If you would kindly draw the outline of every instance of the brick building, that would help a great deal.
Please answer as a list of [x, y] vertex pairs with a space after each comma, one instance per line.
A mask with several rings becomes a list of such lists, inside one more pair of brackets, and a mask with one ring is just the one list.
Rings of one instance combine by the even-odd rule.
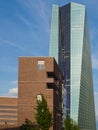
[[2, 97], [0, 97], [0, 126], [3, 125], [16, 125], [17, 123], [17, 98]]
[[0, 97], [0, 129], [5, 129], [7, 130], [7, 128], [15, 130], [19, 128], [17, 127], [24, 123], [25, 119], [27, 118], [33, 122], [35, 121], [35, 117], [36, 109], [35, 111], [37, 98], [40, 94], [43, 94], [47, 102], [49, 109], [52, 113], [54, 121], [53, 127], [51, 127], [51, 130], [61, 130], [62, 112], [62, 89], [63, 77], [57, 64], [54, 58], [50, 57], [20, 57], [19, 59], [19, 63], [18, 90], [18, 98]]
[[55, 130], [61, 130], [62, 111], [62, 85], [63, 77], [57, 64], [55, 61], [55, 59], [51, 57], [20, 57], [19, 60], [19, 69], [18, 88], [18, 125], [20, 125], [23, 123], [24, 123], [25, 118], [27, 118], [31, 120], [31, 121], [35, 121], [34, 116], [35, 118], [36, 109], [35, 111], [36, 106], [36, 102], [37, 98], [38, 95], [43, 94], [45, 97], [47, 101], [49, 109], [52, 113], [53, 114], [54, 124], [52, 129]]

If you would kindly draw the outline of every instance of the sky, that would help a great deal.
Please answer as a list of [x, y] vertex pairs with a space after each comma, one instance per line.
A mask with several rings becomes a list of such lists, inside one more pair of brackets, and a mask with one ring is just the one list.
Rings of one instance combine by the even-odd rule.
[[[52, 4], [57, 4], [61, 6], [66, 4], [72, 1], [70, 0], [0, 0], [0, 96], [17, 96], [18, 84], [18, 57], [21, 56], [49, 56], [50, 31], [51, 12]], [[94, 86], [95, 106], [96, 111], [96, 115], [97, 125], [98, 123], [98, 78], [97, 80], [98, 74], [98, 23], [98, 0], [73, 0], [72, 2], [75, 2], [86, 5], [88, 21], [90, 36], [91, 49], [93, 78]]]

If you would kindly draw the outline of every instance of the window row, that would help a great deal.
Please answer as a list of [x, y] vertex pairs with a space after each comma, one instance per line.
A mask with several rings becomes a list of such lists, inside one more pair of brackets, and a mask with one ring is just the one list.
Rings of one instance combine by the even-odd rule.
[[9, 123], [12, 122], [17, 122], [17, 120], [0, 120], [0, 124], [1, 123], [5, 122], [6, 125], [8, 121]]
[[16, 110], [17, 106], [6, 106], [0, 105], [0, 108], [15, 108]]
[[0, 115], [0, 118], [17, 118], [17, 116], [9, 115]]
[[17, 113], [17, 111], [16, 111], [12, 110], [14, 111], [8, 110], [0, 110], [0, 113]]

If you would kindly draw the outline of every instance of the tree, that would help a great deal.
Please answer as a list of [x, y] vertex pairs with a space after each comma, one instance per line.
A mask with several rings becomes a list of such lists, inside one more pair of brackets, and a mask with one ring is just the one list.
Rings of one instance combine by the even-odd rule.
[[49, 110], [48, 105], [47, 107], [47, 102], [42, 94], [41, 95], [40, 94], [41, 98], [37, 99], [37, 106], [36, 111], [37, 111], [35, 115], [36, 120], [38, 124], [41, 129], [42, 130], [49, 130], [49, 129], [52, 125], [53, 123], [52, 114]]
[[77, 124], [77, 123], [73, 121], [70, 117], [70, 116], [67, 115], [66, 117], [65, 124], [65, 130], [80, 130], [80, 129]]
[[20, 127], [20, 130], [39, 130], [38, 125], [37, 127], [36, 123], [32, 123], [30, 120], [26, 119], [25, 118], [25, 123], [21, 125], [23, 126]]
[[74, 122], [72, 128], [72, 130], [80, 130], [80, 129], [77, 124], [77, 123]]
[[72, 130], [72, 122], [71, 118], [67, 115], [66, 117], [65, 124], [65, 130]]

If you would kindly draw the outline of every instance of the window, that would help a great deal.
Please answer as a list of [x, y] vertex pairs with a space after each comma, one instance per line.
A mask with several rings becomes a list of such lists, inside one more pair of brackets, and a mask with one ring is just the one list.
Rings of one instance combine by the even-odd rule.
[[43, 70], [45, 67], [45, 62], [43, 61], [38, 61], [38, 70]]

